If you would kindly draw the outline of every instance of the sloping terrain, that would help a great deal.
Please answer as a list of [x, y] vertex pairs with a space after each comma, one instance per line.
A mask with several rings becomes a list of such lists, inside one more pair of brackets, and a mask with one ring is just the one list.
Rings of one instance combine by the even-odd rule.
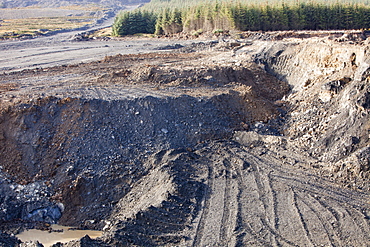
[[[291, 105], [290, 116], [285, 129], [285, 134], [294, 140], [296, 145], [302, 150], [321, 161], [320, 168], [330, 171], [330, 175], [339, 180], [346, 180], [347, 186], [369, 189], [368, 179], [369, 163], [369, 129], [370, 125], [369, 118], [369, 94], [370, 90], [368, 44], [366, 40], [364, 45], [350, 45], [346, 42], [335, 42], [326, 39], [317, 41], [312, 48], [309, 42], [298, 45], [293, 43], [275, 46], [268, 49], [256, 56], [256, 60], [264, 64], [265, 68], [279, 78], [289, 82], [293, 88], [293, 92], [286, 99]], [[303, 72], [301, 67], [307, 68]]]
[[45, 227], [44, 223], [55, 223], [105, 231], [103, 237], [96, 240], [86, 238], [64, 246], [366, 246], [370, 244], [369, 165], [369, 94], [367, 41], [342, 41], [326, 38], [268, 40], [261, 37], [185, 46], [170, 52], [108, 56], [102, 61], [4, 73], [1, 77], [0, 156], [1, 163], [0, 184], [0, 218], [3, 243], [16, 242], [7, 235], [25, 227]]
[[55, 7], [75, 5], [79, 5], [79, 6], [96, 4], [101, 5], [112, 7], [120, 7], [132, 4], [145, 3], [149, 1], [137, 0], [64, 0], [60, 1], [54, 0], [30, 0], [32, 1], [16, 0], [9, 1], [5, 0], [1, 0], [0, 3], [0, 7], [3, 8], [15, 8], [35, 6], [44, 7]]

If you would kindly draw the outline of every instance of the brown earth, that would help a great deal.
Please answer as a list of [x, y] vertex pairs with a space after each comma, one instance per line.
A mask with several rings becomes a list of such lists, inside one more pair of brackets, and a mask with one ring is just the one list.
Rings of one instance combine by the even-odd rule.
[[249, 34], [239, 39], [225, 39], [164, 47], [168, 51], [108, 56], [101, 60], [85, 63], [67, 63], [60, 66], [27, 69], [3, 73], [0, 78], [0, 158], [1, 162], [0, 185], [0, 217], [3, 243], [16, 240], [5, 237], [35, 222], [58, 223], [104, 231], [104, 236], [96, 241], [88, 238], [64, 246], [368, 246], [370, 242], [369, 167], [369, 115], [370, 95], [368, 42], [358, 35], [344, 35], [340, 38], [328, 34], [302, 38], [301, 34], [287, 33]]

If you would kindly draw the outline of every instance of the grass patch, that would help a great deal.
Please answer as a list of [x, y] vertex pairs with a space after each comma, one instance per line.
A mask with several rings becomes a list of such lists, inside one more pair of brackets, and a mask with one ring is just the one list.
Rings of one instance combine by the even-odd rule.
[[22, 36], [27, 37], [39, 35], [52, 31], [79, 28], [91, 24], [96, 20], [102, 17], [107, 10], [106, 9], [96, 5], [91, 5], [83, 6], [74, 5], [70, 6], [65, 6], [57, 8], [39, 8], [33, 7], [14, 9], [1, 9], [0, 12], [0, 23], [0, 39], [18, 38]]
[[46, 17], [42, 18], [36, 18], [18, 19], [2, 20], [0, 23], [0, 39], [19, 38], [19, 36], [29, 37], [29, 35], [34, 36], [41, 35], [51, 31], [54, 31], [68, 29], [73, 29], [85, 26], [93, 23], [93, 19], [85, 17]]
[[112, 36], [112, 28], [110, 27], [109, 27], [102, 29], [96, 31], [96, 33], [95, 31], [93, 35], [96, 37], [108, 37]]
[[88, 4], [90, 5], [79, 6], [81, 5], [62, 6], [58, 8], [61, 9], [70, 10], [74, 10], [91, 11], [105, 11], [108, 9], [101, 6], [93, 4]]

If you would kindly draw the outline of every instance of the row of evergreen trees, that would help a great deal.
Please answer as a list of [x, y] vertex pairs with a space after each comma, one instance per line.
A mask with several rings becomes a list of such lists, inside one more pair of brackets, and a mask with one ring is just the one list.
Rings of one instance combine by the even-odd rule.
[[138, 11], [130, 12], [128, 11], [120, 13], [116, 18], [112, 26], [112, 33], [114, 36], [118, 36], [131, 35], [139, 33], [155, 33], [155, 28], [157, 17], [153, 12], [146, 11], [142, 11]]
[[329, 5], [321, 4], [303, 4], [290, 6], [286, 5], [275, 7], [263, 6], [265, 7], [251, 6], [246, 7], [239, 4], [237, 5], [231, 6], [232, 18], [235, 28], [239, 30], [250, 30], [254, 31], [261, 30], [265, 31], [272, 30], [321, 30], [364, 29], [370, 27], [370, 9], [368, 6], [355, 4], [348, 5], [338, 4]]
[[154, 33], [158, 35], [179, 33], [183, 31], [190, 32], [197, 30], [208, 31], [222, 30], [261, 31], [292, 30], [324, 30], [347, 29], [363, 29], [370, 28], [370, 7], [366, 5], [356, 4], [342, 4], [338, 2], [334, 4], [310, 3], [283, 4], [270, 6], [266, 4], [255, 5], [239, 3], [213, 2], [212, 3], [202, 4], [186, 8], [164, 8], [156, 12], [148, 10], [142, 10], [131, 12], [123, 12], [117, 17], [113, 26], [113, 34], [117, 36], [139, 33]]

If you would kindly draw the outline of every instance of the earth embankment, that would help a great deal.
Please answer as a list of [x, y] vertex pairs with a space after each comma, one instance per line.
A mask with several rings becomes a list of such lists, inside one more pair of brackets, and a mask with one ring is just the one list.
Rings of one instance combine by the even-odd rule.
[[370, 89], [369, 78], [369, 66], [368, 45], [350, 45], [346, 42], [336, 42], [326, 39], [315, 42], [314, 48], [310, 45], [312, 41], [301, 44], [282, 44], [272, 47], [257, 55], [256, 60], [264, 65], [265, 69], [291, 85], [293, 92], [286, 99], [291, 105], [290, 116], [286, 126], [286, 135], [292, 138], [297, 146], [322, 162], [321, 167], [339, 180], [348, 180], [346, 185], [357, 187], [368, 187], [367, 182], [360, 182], [363, 178], [368, 179], [369, 155], [369, 93]]

